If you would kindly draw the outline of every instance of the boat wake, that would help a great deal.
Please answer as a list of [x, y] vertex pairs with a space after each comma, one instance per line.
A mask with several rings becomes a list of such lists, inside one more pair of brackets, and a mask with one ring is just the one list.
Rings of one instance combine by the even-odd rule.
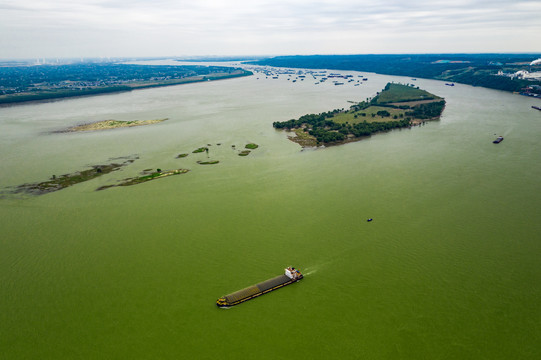
[[317, 272], [317, 269], [313, 269], [309, 268], [302, 274], [305, 276], [307, 276], [313, 274]]

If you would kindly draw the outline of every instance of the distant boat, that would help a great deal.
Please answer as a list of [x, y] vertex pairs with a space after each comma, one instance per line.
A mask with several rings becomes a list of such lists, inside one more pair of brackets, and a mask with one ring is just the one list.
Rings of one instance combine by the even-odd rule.
[[340, 82], [335, 82], [334, 85], [344, 85], [344, 83]]
[[496, 140], [493, 141], [494, 144], [498, 144], [499, 143], [502, 141], [503, 141], [504, 138], [502, 136], [498, 136]]
[[447, 83], [444, 85], [451, 86], [455, 86], [455, 84], [453, 83]]
[[532, 106], [532, 108], [536, 109], [541, 111], [541, 107], [536, 106]]

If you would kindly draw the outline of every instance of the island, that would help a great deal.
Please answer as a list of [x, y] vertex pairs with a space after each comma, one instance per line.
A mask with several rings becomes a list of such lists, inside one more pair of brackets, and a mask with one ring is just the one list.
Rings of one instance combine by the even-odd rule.
[[245, 149], [250, 149], [248, 150], [243, 150], [239, 151], [238, 155], [241, 156], [248, 156], [251, 152], [251, 150], [254, 150], [258, 148], [260, 146], [254, 143], [250, 143], [245, 145]]
[[[86, 169], [62, 175], [52, 175], [49, 180], [33, 183], [26, 183], [16, 186], [7, 187], [0, 190], [0, 195], [11, 194], [41, 195], [60, 190], [84, 182], [120, 169], [120, 168], [132, 163], [140, 157], [137, 156], [126, 156], [110, 159], [111, 163], [102, 165], [93, 165]], [[127, 186], [135, 185], [175, 175], [185, 174], [192, 170], [183, 167], [171, 170], [154, 169], [145, 169], [140, 172], [138, 176], [123, 179], [111, 184], [101, 186], [95, 190], [99, 191], [114, 187]], [[208, 159], [210, 143], [192, 151], [193, 154], [204, 153], [207, 155], [207, 160], [196, 160], [194, 164], [203, 165], [215, 165], [221, 162], [217, 160]], [[238, 156], [246, 156], [253, 150], [259, 148], [259, 144], [249, 143], [243, 148], [251, 150], [242, 150], [238, 152]], [[181, 153], [176, 156], [177, 159], [184, 159], [190, 155], [187, 153]], [[237, 152], [235, 144], [231, 146], [233, 151]], [[192, 156], [197, 158], [197, 154]]]
[[99, 191], [113, 187], [124, 186], [128, 186], [135, 185], [154, 180], [171, 176], [176, 175], [184, 174], [190, 171], [187, 169], [179, 169], [163, 171], [160, 168], [154, 171], [147, 169], [142, 172], [140, 176], [129, 178], [122, 180], [119, 184], [107, 185], [99, 187], [96, 191]]
[[114, 129], [124, 127], [130, 127], [147, 125], [159, 123], [168, 120], [166, 117], [165, 119], [143, 120], [122, 121], [120, 120], [107, 120], [94, 122], [86, 124], [78, 125], [58, 132], [73, 132], [90, 131], [103, 130]]
[[351, 105], [350, 110], [338, 109], [318, 114], [305, 114], [298, 119], [272, 123], [274, 128], [292, 131], [296, 134], [288, 138], [304, 147], [311, 147], [323, 145], [336, 145], [360, 140], [375, 133], [424, 124], [426, 121], [439, 119], [445, 107], [444, 99], [410, 84], [388, 83], [383, 90], [374, 97]]
[[123, 162], [118, 162], [102, 165], [94, 165], [89, 169], [84, 170], [58, 176], [53, 175], [49, 180], [37, 183], [28, 183], [20, 185], [11, 190], [10, 192], [16, 194], [24, 193], [30, 195], [41, 195], [60, 190], [79, 183], [91, 180], [98, 177], [120, 169], [122, 167], [132, 163], [137, 159], [137, 157], [131, 158], [127, 157]]

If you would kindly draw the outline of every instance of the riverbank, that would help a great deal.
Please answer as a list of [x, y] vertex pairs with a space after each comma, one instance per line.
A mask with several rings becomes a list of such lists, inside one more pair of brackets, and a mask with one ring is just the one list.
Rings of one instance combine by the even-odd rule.
[[228, 73], [226, 72], [219, 72], [179, 79], [149, 80], [148, 81], [128, 82], [117, 85], [100, 85], [74, 89], [70, 89], [50, 87], [45, 89], [25, 91], [12, 94], [0, 95], [0, 107], [11, 106], [38, 102], [47, 102], [71, 98], [108, 94], [113, 93], [128, 92], [136, 90], [187, 84], [209, 81], [225, 80], [228, 79], [253, 75], [252, 72], [240, 69], [236, 69]]
[[433, 79], [448, 82], [453, 82], [512, 92], [520, 92], [532, 85], [541, 85], [539, 79], [528, 79], [511, 75], [522, 72], [539, 72], [541, 68], [539, 64], [532, 66], [528, 65], [540, 56], [535, 54], [426, 54], [392, 55], [388, 54], [370, 55], [303, 55], [279, 56], [251, 62], [257, 65], [290, 68], [311, 69], [329, 69], [336, 70], [370, 72], [380, 74], [406, 76], [417, 78]]

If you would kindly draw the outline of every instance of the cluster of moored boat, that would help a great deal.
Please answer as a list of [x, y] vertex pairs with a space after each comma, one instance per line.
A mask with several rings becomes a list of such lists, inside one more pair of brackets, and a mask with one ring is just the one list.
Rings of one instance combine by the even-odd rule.
[[[312, 76], [312, 80], [316, 80], [315, 85], [326, 82], [327, 80], [331, 80], [334, 85], [343, 85], [347, 83], [354, 83], [354, 86], [358, 86], [369, 79], [361, 75], [356, 76], [360, 79], [355, 79], [353, 75], [349, 74], [331, 73], [327, 74], [327, 70], [321, 70], [317, 71], [307, 70], [280, 69], [272, 68], [253, 68], [252, 71], [259, 73], [265, 76], [265, 79], [280, 79], [281, 76], [286, 76], [288, 81], [294, 83], [298, 81], [303, 81], [307, 79], [307, 76]], [[348, 81], [341, 81], [336, 79], [342, 79]]]

